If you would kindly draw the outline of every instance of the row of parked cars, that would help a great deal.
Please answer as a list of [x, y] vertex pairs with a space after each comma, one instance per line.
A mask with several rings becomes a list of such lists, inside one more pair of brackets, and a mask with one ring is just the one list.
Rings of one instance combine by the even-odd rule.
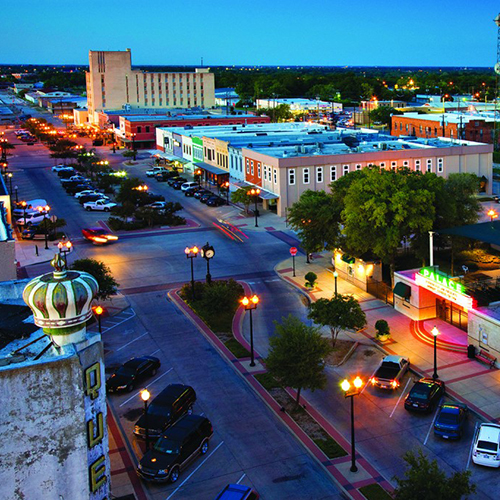
[[226, 204], [226, 201], [221, 197], [215, 194], [211, 191], [202, 187], [196, 182], [189, 182], [184, 177], [176, 176], [167, 180], [168, 185], [177, 190], [181, 190], [186, 197], [192, 197], [197, 198], [200, 202], [205, 204], [208, 206], [218, 207]]
[[[137, 469], [138, 476], [147, 481], [158, 482], [175, 482], [179, 479], [180, 473], [198, 457], [207, 453], [213, 433], [213, 425], [207, 417], [193, 414], [193, 407], [196, 401], [196, 392], [191, 386], [180, 384], [170, 384], [157, 395], [147, 407], [147, 414], [143, 413], [134, 426], [134, 434], [139, 438], [146, 438], [146, 425], [148, 437], [155, 440], [151, 449], [147, 450], [139, 462]], [[108, 394], [120, 391], [130, 392], [146, 379], [157, 374], [161, 364], [160, 359], [150, 356], [133, 358], [117, 368], [107, 381], [106, 386]], [[227, 485], [216, 499], [258, 500], [258, 495], [250, 488], [238, 485]]]

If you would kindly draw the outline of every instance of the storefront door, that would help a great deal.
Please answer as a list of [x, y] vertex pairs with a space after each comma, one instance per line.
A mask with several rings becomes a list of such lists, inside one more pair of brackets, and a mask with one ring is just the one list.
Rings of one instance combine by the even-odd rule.
[[464, 331], [467, 331], [468, 323], [468, 319], [467, 312], [463, 310], [463, 308], [449, 301], [442, 299], [436, 299], [436, 316], [440, 319], [461, 329]]

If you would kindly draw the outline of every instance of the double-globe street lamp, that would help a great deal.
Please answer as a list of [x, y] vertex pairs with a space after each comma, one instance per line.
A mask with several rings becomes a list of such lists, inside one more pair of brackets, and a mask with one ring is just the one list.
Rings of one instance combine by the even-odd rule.
[[434, 326], [431, 331], [432, 334], [434, 339], [434, 370], [432, 378], [435, 380], [438, 379], [437, 366], [437, 338], [440, 333], [437, 327], [438, 326]]
[[71, 252], [72, 246], [72, 242], [64, 237], [63, 238], [58, 244], [59, 253], [63, 255], [64, 263], [66, 271], [68, 269], [67, 258], [67, 253]]
[[221, 188], [222, 186], [225, 190], [226, 196], [226, 205], [229, 205], [229, 192], [230, 192], [229, 188], [230, 184], [229, 181], [225, 181], [227, 182], [222, 183]]
[[253, 326], [252, 311], [257, 308], [260, 298], [255, 294], [251, 297], [246, 297], [246, 296], [241, 299], [241, 304], [244, 306], [245, 310], [250, 311], [250, 337], [251, 355], [251, 359], [250, 366], [253, 367], [255, 366], [254, 354], [253, 331]]
[[255, 227], [258, 227], [258, 215], [257, 203], [258, 197], [261, 191], [259, 188], [251, 188], [248, 192], [249, 196], [252, 196], [254, 200], [255, 206], [254, 212], [255, 216]]
[[351, 398], [351, 464], [350, 471], [353, 472], [359, 471], [356, 465], [355, 448], [355, 437], [354, 414], [354, 396], [359, 395], [363, 382], [358, 375], [353, 381], [351, 387], [351, 383], [346, 379], [341, 382], [341, 387], [345, 394], [345, 398]]
[[145, 426], [145, 446], [147, 452], [149, 449], [149, 433], [148, 412], [148, 402], [150, 398], [151, 394], [150, 393], [147, 389], [145, 389], [140, 392], [141, 398], [144, 402], [144, 406]]
[[45, 249], [49, 250], [48, 243], [48, 227], [47, 216], [50, 210], [50, 205], [45, 205], [47, 206], [37, 206], [37, 209], [40, 215], [44, 214], [43, 223], [44, 223], [45, 243]]
[[195, 299], [195, 289], [194, 274], [194, 270], [193, 259], [197, 257], [199, 252], [199, 248], [196, 246], [192, 246], [194, 247], [186, 247], [185, 250], [186, 257], [191, 260], [191, 279], [192, 297], [193, 302]]

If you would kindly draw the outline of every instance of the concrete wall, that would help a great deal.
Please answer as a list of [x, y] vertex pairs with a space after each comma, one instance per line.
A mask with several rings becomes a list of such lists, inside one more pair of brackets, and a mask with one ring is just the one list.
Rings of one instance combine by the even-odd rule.
[[[484, 349], [490, 354], [500, 359], [500, 320], [480, 310], [468, 310], [468, 339], [469, 343], [475, 345], [477, 349]], [[497, 366], [500, 364], [497, 360]]]
[[17, 270], [15, 258], [15, 240], [7, 240], [5, 241], [0, 241], [0, 282], [4, 281], [13, 280], [17, 279]]
[[410, 300], [408, 301], [394, 294], [394, 308], [399, 312], [409, 317], [414, 320], [424, 320], [434, 318], [436, 317], [436, 295], [424, 288], [417, 285], [413, 279], [403, 274], [395, 273], [394, 276], [394, 286], [399, 282], [401, 282], [411, 287], [411, 293]]

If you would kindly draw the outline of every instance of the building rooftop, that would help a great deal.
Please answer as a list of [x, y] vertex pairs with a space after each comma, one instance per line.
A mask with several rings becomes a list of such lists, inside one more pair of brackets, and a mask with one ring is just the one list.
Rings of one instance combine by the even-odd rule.
[[482, 120], [489, 122], [494, 122], [494, 113], [492, 112], [475, 113], [471, 112], [464, 113], [458, 112], [448, 112], [436, 114], [422, 114], [414, 112], [410, 112], [402, 115], [395, 115], [397, 121], [397, 117], [423, 120], [433, 121], [441, 123], [444, 117], [446, 123], [465, 124], [471, 121]]
[[205, 119], [229, 119], [254, 118], [257, 116], [250, 114], [228, 115], [201, 114], [179, 115], [132, 115], [133, 116], [122, 114], [122, 115], [125, 119], [131, 122], [148, 121], [171, 121]]

